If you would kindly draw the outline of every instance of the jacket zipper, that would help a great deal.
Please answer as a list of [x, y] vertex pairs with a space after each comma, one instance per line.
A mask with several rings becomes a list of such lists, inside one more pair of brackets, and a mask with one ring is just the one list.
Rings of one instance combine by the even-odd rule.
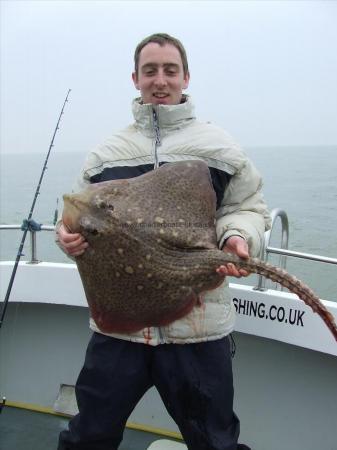
[[[154, 107], [152, 111], [153, 117], [153, 125], [155, 141], [154, 144], [154, 169], [156, 169], [159, 167], [158, 148], [161, 144], [161, 140], [159, 124], [158, 119], [158, 114], [155, 108]], [[161, 328], [162, 327], [157, 327], [158, 333], [159, 342], [164, 344], [164, 339], [163, 332]]]
[[158, 154], [157, 149], [161, 144], [161, 139], [159, 125], [158, 120], [158, 116], [157, 112], [154, 107], [152, 111], [153, 115], [153, 124], [155, 140], [154, 155], [154, 169], [157, 169], [159, 166]]

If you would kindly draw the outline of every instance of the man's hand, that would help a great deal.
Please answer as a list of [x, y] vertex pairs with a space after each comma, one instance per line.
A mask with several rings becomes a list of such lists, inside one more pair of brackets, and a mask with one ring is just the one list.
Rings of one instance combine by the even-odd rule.
[[[249, 258], [248, 244], [244, 239], [239, 236], [232, 236], [227, 239], [225, 247], [223, 249], [224, 252], [229, 252], [235, 254], [240, 257], [245, 258]], [[246, 270], [238, 269], [233, 263], [228, 263], [217, 268], [217, 273], [227, 276], [233, 276], [239, 278], [242, 276], [247, 276], [250, 274]]]
[[76, 257], [82, 255], [88, 246], [88, 244], [80, 233], [72, 233], [68, 231], [66, 227], [62, 224], [59, 229], [57, 233], [58, 237], [58, 241], [64, 252], [70, 256]]

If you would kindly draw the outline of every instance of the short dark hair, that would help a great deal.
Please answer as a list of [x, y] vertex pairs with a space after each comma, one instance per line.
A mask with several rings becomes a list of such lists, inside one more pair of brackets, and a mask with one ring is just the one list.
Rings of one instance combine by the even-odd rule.
[[173, 37], [168, 34], [164, 33], [156, 33], [149, 36], [144, 39], [137, 45], [134, 56], [135, 70], [136, 75], [138, 75], [139, 63], [140, 52], [147, 44], [152, 43], [156, 43], [162, 46], [169, 44], [175, 46], [178, 50], [181, 56], [184, 74], [185, 76], [189, 73], [187, 57], [185, 49], [182, 43], [178, 39]]

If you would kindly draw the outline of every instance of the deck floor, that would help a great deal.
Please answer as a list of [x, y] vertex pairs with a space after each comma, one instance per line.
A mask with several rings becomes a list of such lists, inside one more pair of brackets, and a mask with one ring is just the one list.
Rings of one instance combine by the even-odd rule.
[[[59, 432], [67, 427], [68, 419], [64, 417], [36, 412], [10, 407], [5, 407], [0, 415], [0, 450], [56, 450], [57, 446]], [[146, 450], [152, 442], [164, 437], [151, 433], [126, 428], [123, 441], [118, 450]]]

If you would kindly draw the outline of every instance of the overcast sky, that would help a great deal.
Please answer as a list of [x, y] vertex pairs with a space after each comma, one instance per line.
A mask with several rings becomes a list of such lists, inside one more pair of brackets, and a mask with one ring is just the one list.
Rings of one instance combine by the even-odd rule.
[[332, 1], [158, 1], [83, 1], [79, 0], [11, 1], [1, 0], [1, 152], [43, 152], [47, 150], [60, 110], [68, 89], [72, 90], [56, 141], [56, 151], [88, 151], [115, 131], [132, 122], [131, 101], [138, 94], [131, 81], [134, 48], [141, 39], [154, 32], [166, 32], [180, 38], [187, 50], [192, 78], [187, 92], [194, 98], [198, 118], [220, 124], [244, 146], [293, 145], [337, 145], [337, 1]]

